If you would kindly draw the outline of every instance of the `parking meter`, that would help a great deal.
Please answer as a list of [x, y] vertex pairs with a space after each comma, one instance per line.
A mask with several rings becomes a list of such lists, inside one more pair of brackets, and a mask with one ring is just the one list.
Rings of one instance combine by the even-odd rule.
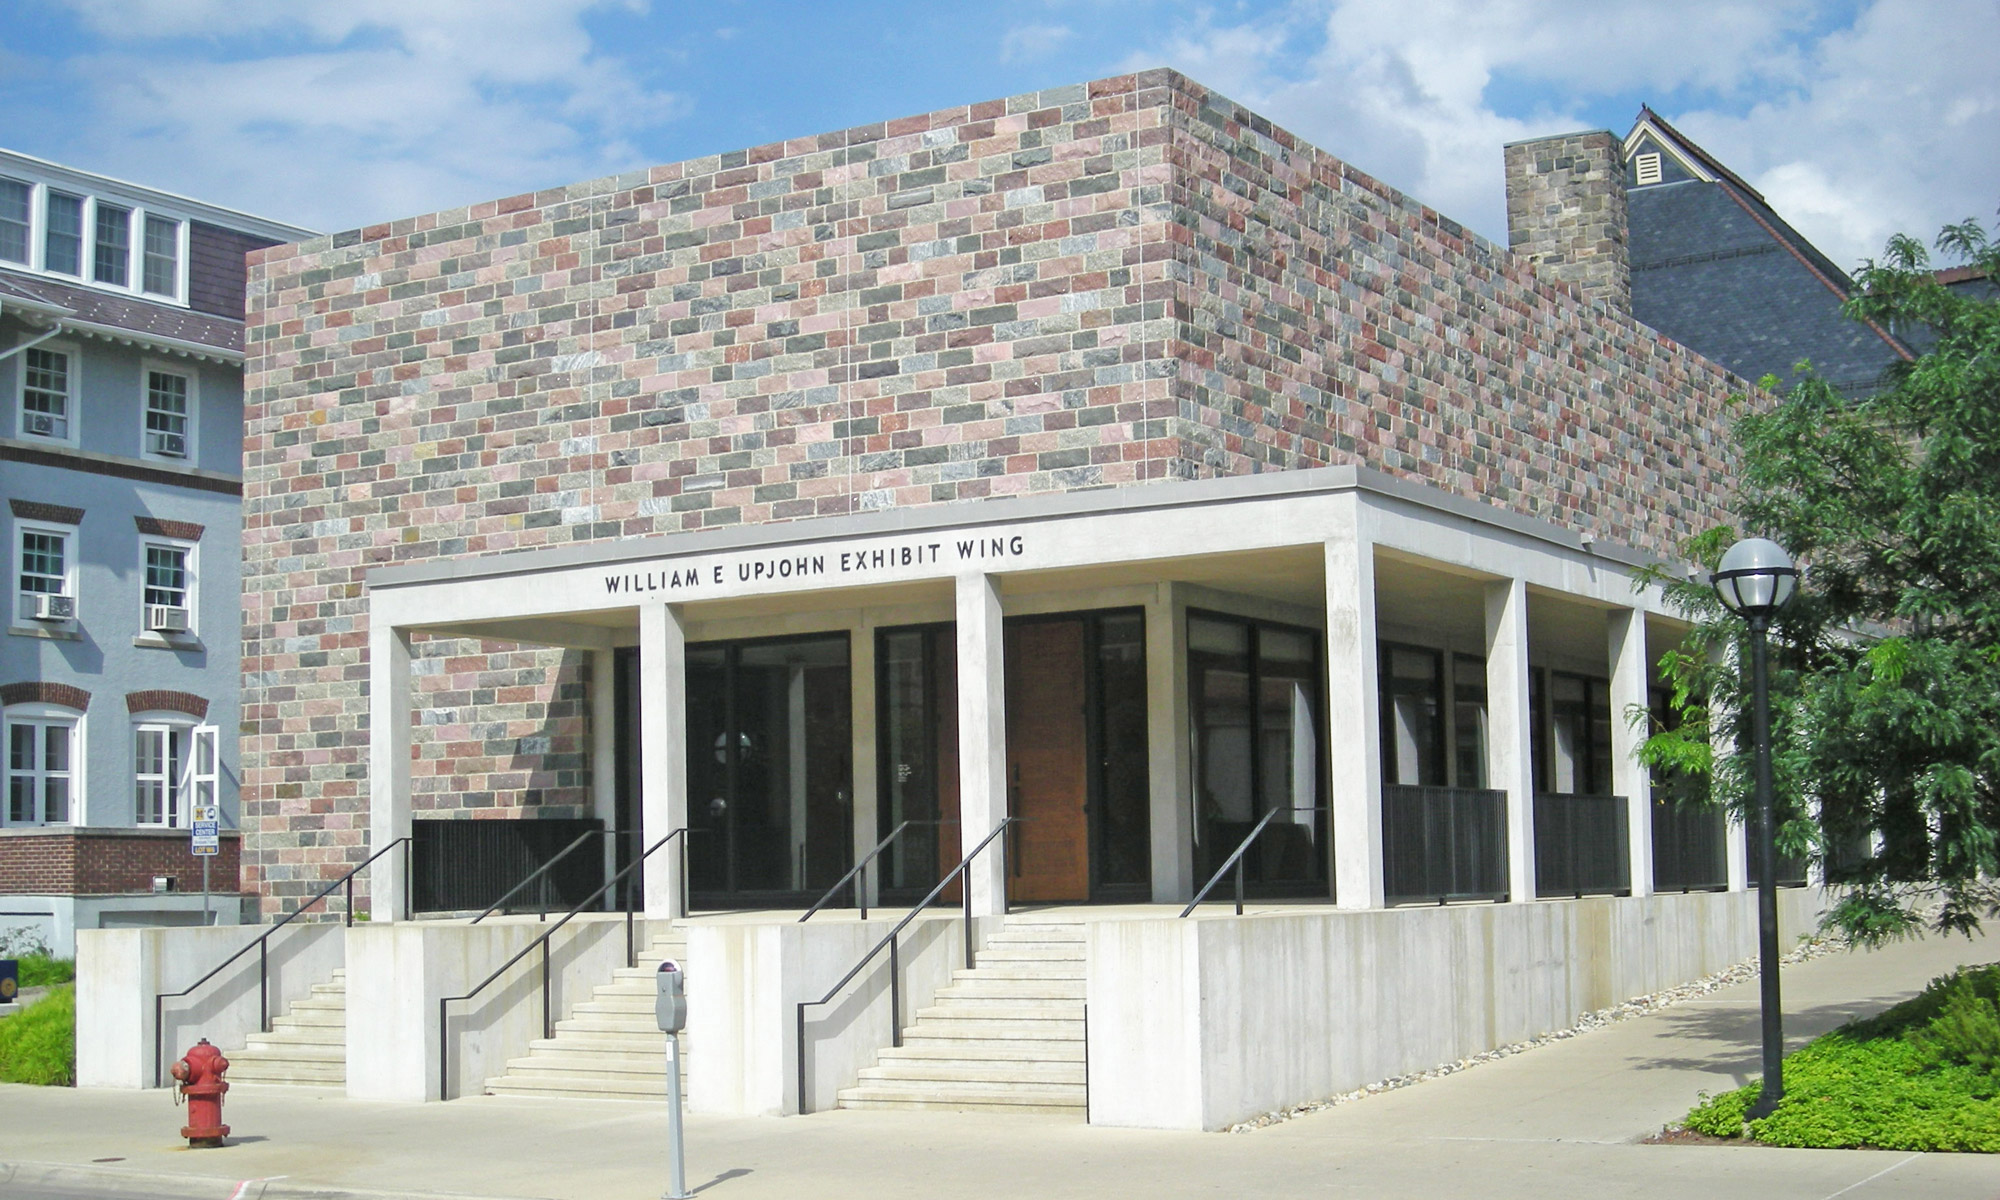
[[662, 1032], [677, 1033], [684, 1030], [686, 1019], [685, 977], [677, 961], [665, 960], [656, 972], [656, 1016], [658, 1027]]
[[689, 1200], [691, 1194], [686, 1190], [680, 1070], [679, 1035], [685, 1026], [687, 1012], [685, 992], [685, 975], [677, 961], [669, 959], [661, 963], [656, 973], [656, 1016], [658, 1027], [666, 1035], [666, 1077], [669, 1107], [670, 1159], [670, 1186], [665, 1200]]

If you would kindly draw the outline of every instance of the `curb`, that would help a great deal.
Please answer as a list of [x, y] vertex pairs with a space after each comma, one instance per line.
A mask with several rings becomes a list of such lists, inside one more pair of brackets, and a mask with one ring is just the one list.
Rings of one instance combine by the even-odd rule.
[[244, 1180], [227, 1177], [163, 1174], [145, 1169], [104, 1166], [0, 1161], [0, 1193], [35, 1187], [55, 1188], [106, 1196], [134, 1195], [153, 1200], [514, 1200], [469, 1194], [420, 1191], [392, 1191], [317, 1185], [282, 1177]]

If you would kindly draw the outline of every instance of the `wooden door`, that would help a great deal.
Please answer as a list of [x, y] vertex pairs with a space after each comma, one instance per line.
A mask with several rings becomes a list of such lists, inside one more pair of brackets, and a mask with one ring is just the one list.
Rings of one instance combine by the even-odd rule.
[[1019, 901], [1083, 901], [1089, 894], [1087, 799], [1088, 794], [1084, 625], [1079, 619], [1031, 622], [1007, 627], [1005, 652], [1008, 804], [1010, 815], [1022, 818], [1010, 837], [1009, 897]]

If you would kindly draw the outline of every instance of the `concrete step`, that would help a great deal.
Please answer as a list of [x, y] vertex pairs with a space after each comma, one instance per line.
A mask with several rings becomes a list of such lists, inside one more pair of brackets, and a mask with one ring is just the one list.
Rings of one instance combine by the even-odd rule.
[[595, 1075], [566, 1075], [528, 1076], [511, 1074], [487, 1080], [485, 1091], [490, 1095], [532, 1096], [583, 1099], [666, 1100], [666, 1090], [664, 1080], [611, 1079]]
[[[572, 1030], [564, 1031], [559, 1030], [557, 1038], [535, 1038], [530, 1043], [530, 1050], [556, 1050], [572, 1048], [597, 1051], [617, 1052], [655, 1056], [664, 1061], [666, 1035], [654, 1030], [643, 1032], [609, 1032]], [[688, 1056], [683, 1033], [681, 1055], [684, 1062]]]
[[918, 1025], [939, 1022], [992, 1024], [1004, 1029], [993, 1036], [1008, 1036], [1004, 1027], [1021, 1022], [1031, 1023], [1037, 1029], [1063, 1025], [1075, 1025], [1081, 1032], [1082, 1016], [1080, 1005], [1069, 1011], [1020, 1001], [995, 1001], [989, 1002], [958, 999], [949, 1004], [926, 1007], [917, 1011]]
[[345, 1062], [321, 1063], [275, 1060], [270, 1062], [246, 1061], [231, 1058], [231, 1068], [226, 1077], [232, 1082], [276, 1084], [298, 1086], [345, 1085]]
[[949, 1001], [989, 1002], [994, 1001], [1044, 1000], [1080, 1005], [1085, 997], [1085, 982], [1081, 979], [1053, 979], [994, 977], [975, 973], [938, 989], [935, 994], [940, 1005]]
[[952, 1061], [1085, 1062], [1085, 1045], [1081, 1038], [1072, 1041], [1017, 1039], [958, 1038], [932, 1036], [926, 1027], [906, 1033], [903, 1046], [885, 1048], [879, 1056], [881, 1062], [921, 1059]]
[[1046, 1091], [1030, 1090], [1017, 1086], [946, 1085], [928, 1084], [922, 1086], [876, 1084], [839, 1090], [838, 1101], [841, 1107], [857, 1109], [910, 1109], [977, 1110], [1082, 1114], [1088, 1107], [1083, 1087], [1053, 1087]]
[[277, 1038], [270, 1034], [251, 1034], [245, 1047], [226, 1053], [233, 1067], [241, 1061], [268, 1061], [274, 1059], [306, 1061], [344, 1062], [346, 1055], [345, 1043], [323, 1042], [300, 1042]]
[[285, 1024], [286, 1018], [281, 1017], [274, 1020], [272, 1033], [251, 1033], [247, 1039], [248, 1046], [257, 1046], [269, 1041], [287, 1044], [327, 1045], [344, 1047], [346, 1042], [345, 1025], [307, 1025]]
[[227, 1077], [240, 1082], [319, 1086], [339, 1086], [345, 1083], [346, 1032], [345, 969], [336, 969], [328, 981], [312, 984], [308, 995], [292, 1003], [284, 1014], [272, 1019], [272, 1031], [250, 1034], [244, 1047], [226, 1053], [232, 1065]]
[[985, 962], [982, 954], [980, 965], [971, 970], [960, 968], [953, 970], [953, 981], [969, 979], [1070, 980], [1081, 982], [1086, 978], [1082, 960], [1013, 960], [996, 963]]
[[887, 1062], [859, 1070], [860, 1087], [879, 1083], [924, 1081], [942, 1084], [985, 1084], [1004, 1086], [1049, 1084], [1082, 1087], [1085, 1082], [1085, 1067], [1081, 1062], [1065, 1063], [996, 1062], [967, 1060], [914, 1060]]
[[664, 1081], [666, 1075], [664, 1055], [657, 1057], [616, 1053], [590, 1053], [566, 1049], [535, 1052], [526, 1057], [508, 1060], [507, 1073], [509, 1077], [582, 1076], [604, 1079], [635, 1077]]

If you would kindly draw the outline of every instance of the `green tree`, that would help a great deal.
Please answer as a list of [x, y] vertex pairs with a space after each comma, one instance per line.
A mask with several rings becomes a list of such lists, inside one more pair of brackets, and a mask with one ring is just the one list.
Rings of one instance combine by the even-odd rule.
[[[1859, 271], [1847, 315], [1889, 328], [1923, 352], [1893, 372], [1884, 390], [1863, 399], [1843, 397], [1806, 368], [1777, 404], [1743, 414], [1734, 427], [1742, 464], [1736, 504], [1743, 530], [1784, 544], [1806, 570], [1797, 596], [1772, 630], [1772, 725], [1780, 852], [1820, 860], [1841, 895], [1827, 922], [1869, 943], [1930, 929], [1971, 932], [2000, 906], [2000, 556], [2000, 289], [2000, 247], [1975, 220], [1947, 227], [1935, 242], [1940, 255], [1987, 271], [1983, 291], [1971, 294], [1942, 285], [1921, 242], [1901, 236]], [[1748, 715], [1707, 701], [1746, 694], [1735, 664], [1744, 626], [1717, 603], [1705, 579], [1656, 576], [1697, 623], [1687, 641], [1665, 658], [1673, 716], [1648, 739], [1641, 754], [1677, 801], [1749, 808]], [[1718, 527], [1689, 540], [1689, 557], [1711, 570], [1739, 532]], [[1712, 746], [1742, 746], [1741, 754], [1710, 753]]]

